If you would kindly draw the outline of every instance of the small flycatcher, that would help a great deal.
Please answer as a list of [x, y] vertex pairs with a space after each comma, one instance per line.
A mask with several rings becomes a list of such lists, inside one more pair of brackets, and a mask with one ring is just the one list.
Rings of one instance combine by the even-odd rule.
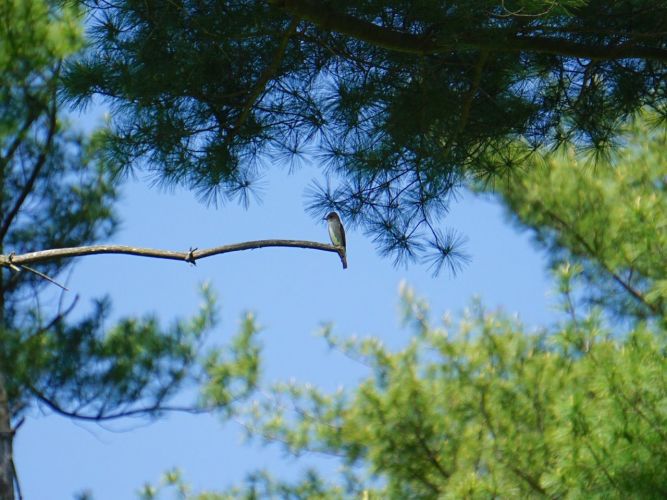
[[343, 253], [341, 257], [343, 268], [347, 270], [346, 249], [346, 241], [344, 227], [337, 213], [335, 212], [330, 212], [325, 219], [328, 223], [328, 230], [331, 241], [334, 246], [343, 247]]

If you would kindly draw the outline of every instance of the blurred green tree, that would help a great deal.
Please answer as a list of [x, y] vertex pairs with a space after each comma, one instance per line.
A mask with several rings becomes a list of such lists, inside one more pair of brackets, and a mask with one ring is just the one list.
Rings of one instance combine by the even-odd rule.
[[539, 246], [546, 249], [555, 268], [566, 262], [581, 266], [581, 277], [585, 282], [579, 295], [590, 305], [597, 305], [620, 320], [638, 321], [653, 318], [664, 318], [667, 313], [667, 165], [666, 130], [653, 113], [644, 113], [642, 117], [627, 125], [622, 144], [612, 152], [608, 162], [597, 164], [588, 157], [578, 158], [572, 148], [564, 148], [547, 158], [546, 162], [529, 162], [522, 174], [495, 184], [499, 199], [507, 206], [510, 216], [520, 228], [527, 228], [532, 231]]
[[[106, 325], [110, 304], [106, 298], [97, 302], [89, 313], [73, 321], [70, 315], [77, 301], [62, 295], [56, 307], [41, 299], [47, 286], [56, 289], [49, 279], [63, 275], [73, 261], [60, 259], [29, 266], [6, 265], [0, 266], [0, 500], [13, 500], [19, 483], [12, 458], [12, 445], [15, 434], [30, 410], [38, 406], [69, 418], [101, 421], [135, 414], [155, 418], [168, 410], [202, 411], [205, 407], [200, 400], [177, 407], [170, 402], [177, 390], [192, 383], [209, 383], [216, 388], [216, 403], [237, 398], [252, 389], [258, 368], [256, 331], [251, 317], [246, 318], [241, 332], [232, 342], [231, 354], [223, 354], [222, 348], [202, 347], [205, 336], [216, 325], [215, 298], [208, 286], [203, 289], [204, 303], [200, 311], [188, 320], [179, 320], [166, 329], [153, 316], [121, 319], [116, 325]], [[59, 94], [62, 62], [82, 47], [81, 13], [73, 5], [55, 0], [3, 0], [0, 4], [0, 200], [0, 254], [7, 255], [29, 251], [85, 245], [111, 236], [118, 224], [113, 208], [117, 193], [117, 166], [100, 154], [99, 133], [88, 137], [69, 126], [60, 109]]]

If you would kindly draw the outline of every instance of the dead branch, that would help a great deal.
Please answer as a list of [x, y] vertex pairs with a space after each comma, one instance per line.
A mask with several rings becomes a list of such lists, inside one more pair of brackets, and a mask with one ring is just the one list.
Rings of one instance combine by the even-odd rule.
[[0, 267], [8, 267], [13, 269], [24, 267], [29, 264], [41, 263], [55, 260], [101, 254], [122, 254], [153, 258], [184, 261], [193, 264], [198, 260], [226, 253], [270, 247], [286, 247], [310, 249], [336, 253], [342, 258], [344, 254], [344, 248], [318, 242], [299, 240], [284, 240], [274, 239], [252, 241], [220, 246], [201, 250], [194, 248], [187, 251], [175, 251], [119, 245], [97, 245], [43, 250], [17, 255], [13, 253], [6, 255], [0, 255]]

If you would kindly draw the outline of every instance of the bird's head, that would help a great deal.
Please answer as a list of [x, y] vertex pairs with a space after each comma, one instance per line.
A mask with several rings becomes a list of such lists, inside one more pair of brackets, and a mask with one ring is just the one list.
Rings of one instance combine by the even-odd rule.
[[330, 222], [333, 221], [340, 220], [338, 214], [335, 212], [330, 212], [324, 219]]

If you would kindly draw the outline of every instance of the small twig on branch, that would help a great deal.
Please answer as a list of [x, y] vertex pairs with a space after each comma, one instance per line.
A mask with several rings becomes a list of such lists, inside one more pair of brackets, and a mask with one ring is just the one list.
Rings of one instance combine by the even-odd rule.
[[69, 289], [59, 283], [47, 275], [30, 267], [26, 265], [22, 265], [19, 269], [25, 269], [30, 272], [31, 272], [40, 277], [50, 282], [65, 291], [69, 291]]
[[12, 254], [6, 255], [0, 255], [0, 267], [24, 267], [30, 271], [38, 274], [46, 279], [53, 280], [32, 269], [28, 268], [26, 264], [42, 263], [59, 259], [79, 257], [100, 254], [123, 254], [162, 259], [183, 261], [194, 264], [197, 260], [225, 253], [269, 247], [289, 247], [310, 249], [336, 253], [342, 257], [344, 249], [328, 244], [302, 240], [258, 240], [198, 250], [196, 247], [184, 252], [118, 245], [97, 245], [45, 250], [32, 252], [19, 255]]
[[40, 277], [54, 284], [60, 288], [65, 291], [69, 291], [67, 288], [45, 274], [30, 267], [26, 265], [21, 265], [19, 266], [15, 265], [13, 261], [15, 255], [14, 251], [7, 256], [7, 262], [6, 266], [8, 267], [17, 273], [21, 272], [24, 269], [35, 274]]

